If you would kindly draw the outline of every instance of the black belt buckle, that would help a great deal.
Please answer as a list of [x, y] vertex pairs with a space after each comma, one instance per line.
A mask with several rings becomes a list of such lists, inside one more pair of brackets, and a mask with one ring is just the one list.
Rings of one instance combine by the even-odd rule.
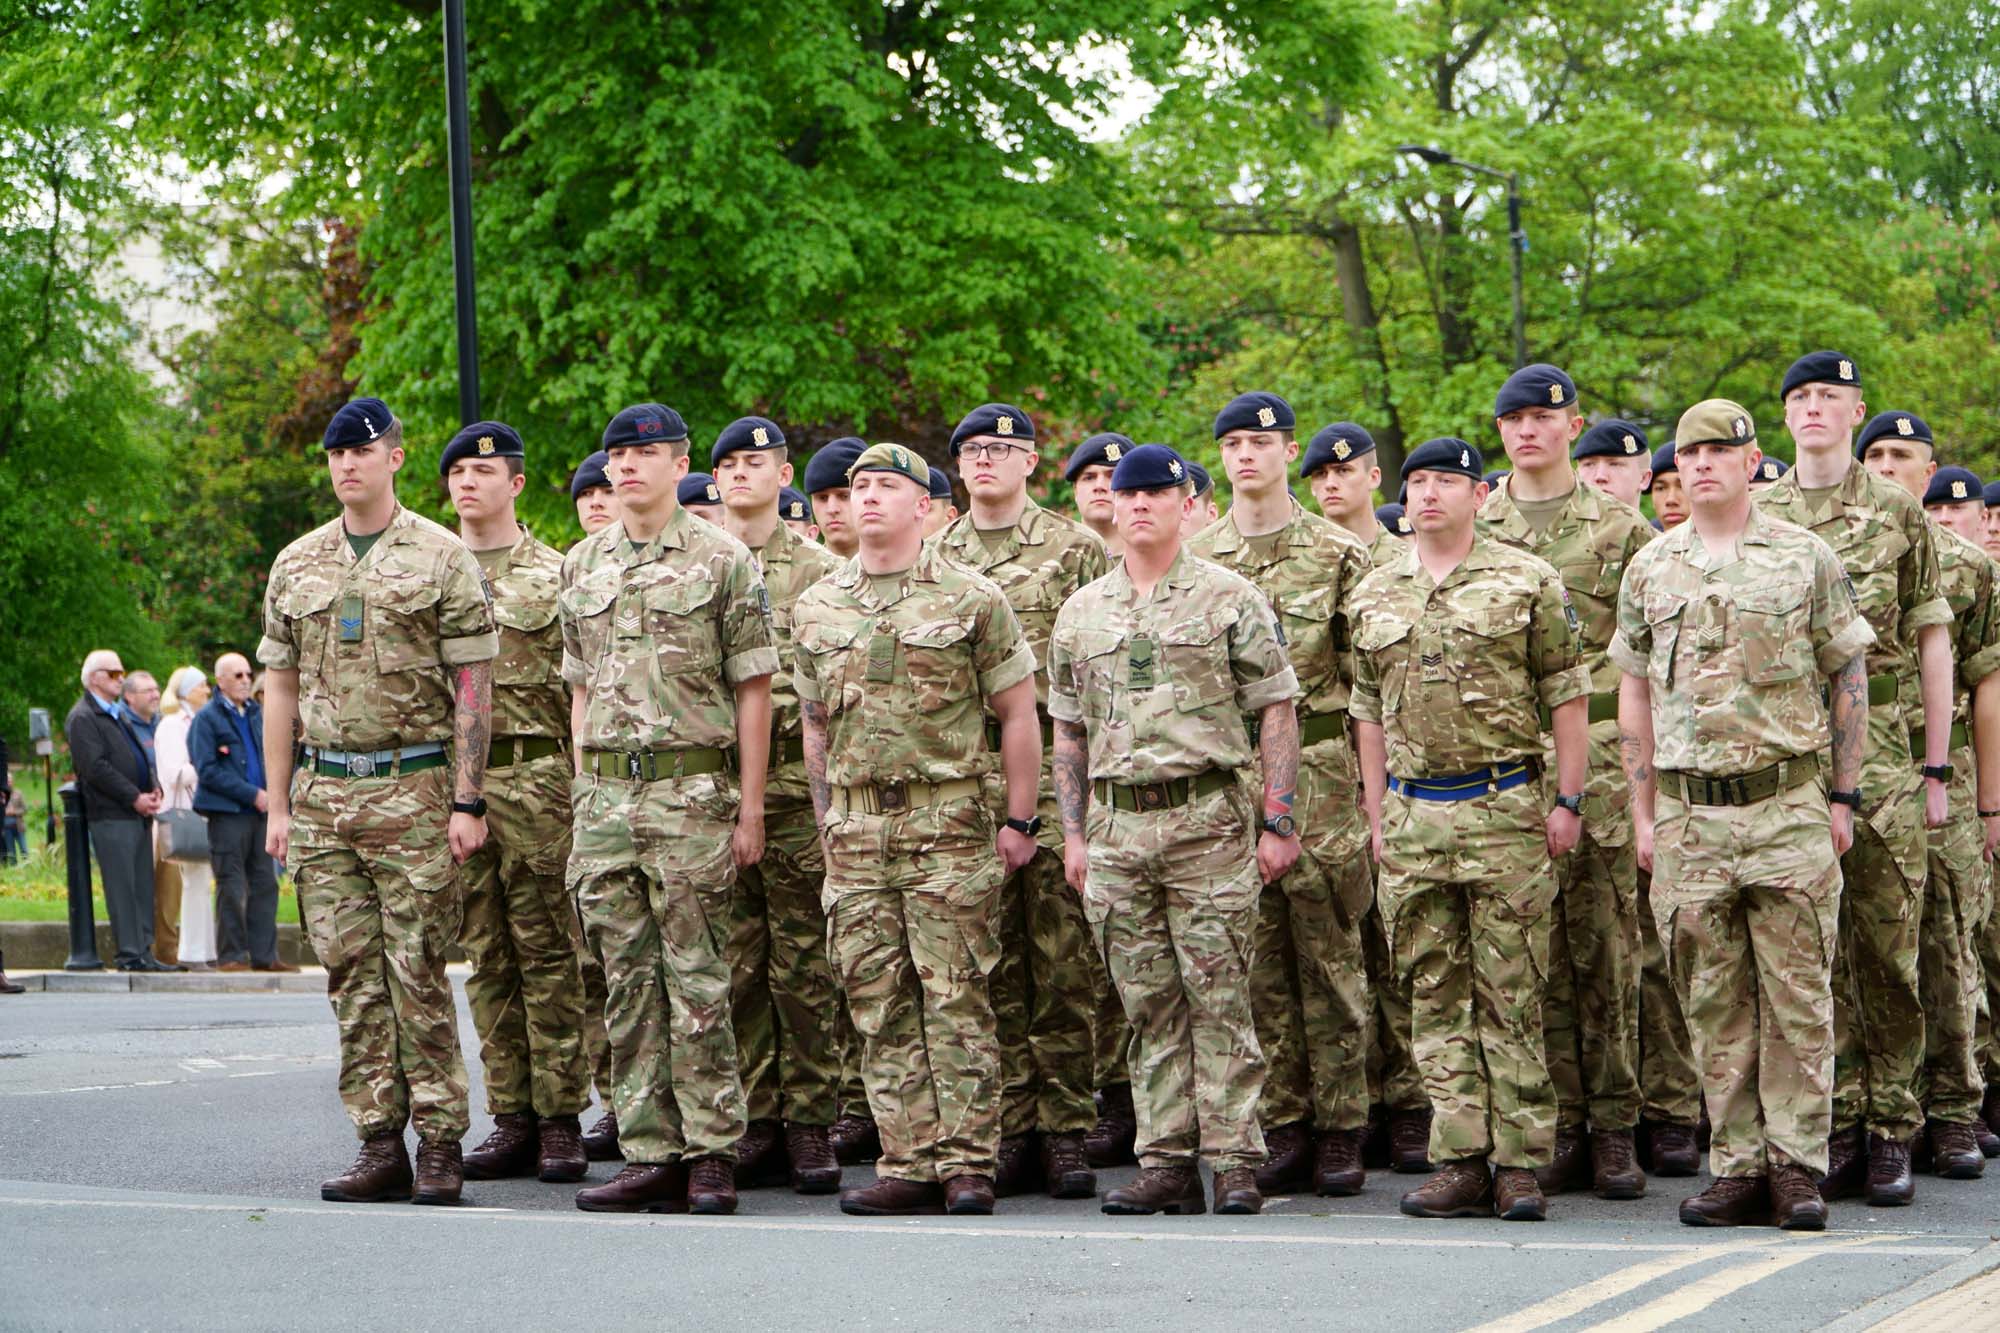
[[891, 783], [876, 783], [880, 808], [883, 813], [900, 812], [908, 807], [908, 792], [906, 782], [899, 781]]
[[649, 757], [647, 752], [635, 751], [626, 753], [629, 780], [640, 781], [644, 779], [645, 760]]

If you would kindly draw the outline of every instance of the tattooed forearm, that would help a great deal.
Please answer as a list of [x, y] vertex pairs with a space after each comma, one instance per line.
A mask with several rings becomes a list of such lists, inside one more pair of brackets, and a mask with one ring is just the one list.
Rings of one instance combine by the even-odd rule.
[[816, 815], [816, 821], [823, 824], [830, 806], [830, 788], [826, 774], [826, 734], [828, 723], [828, 714], [824, 703], [801, 700], [803, 756]]
[[1300, 737], [1296, 713], [1290, 701], [1264, 707], [1261, 714], [1259, 743], [1265, 780], [1264, 807], [1267, 813], [1289, 813], [1294, 803], [1300, 756]]
[[1621, 730], [1619, 741], [1622, 762], [1629, 784], [1634, 787], [1641, 786], [1653, 777], [1650, 748], [1645, 739], [1632, 733]]
[[469, 802], [478, 799], [482, 791], [491, 742], [492, 669], [490, 661], [463, 665], [458, 670], [455, 698], [454, 740], [456, 757], [455, 784], [456, 799]]
[[1054, 724], [1054, 748], [1052, 764], [1058, 806], [1065, 836], [1084, 836], [1088, 799], [1087, 732], [1081, 723], [1056, 720]]
[[1835, 790], [1852, 791], [1859, 786], [1867, 723], [1867, 679], [1863, 655], [1856, 654], [1833, 676], [1831, 694], [1832, 782]]

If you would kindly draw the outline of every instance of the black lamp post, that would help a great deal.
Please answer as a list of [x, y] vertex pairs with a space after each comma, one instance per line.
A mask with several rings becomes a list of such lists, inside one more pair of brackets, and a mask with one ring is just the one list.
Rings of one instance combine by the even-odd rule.
[[1521, 202], [1517, 174], [1461, 160], [1440, 148], [1406, 143], [1396, 151], [1417, 157], [1432, 165], [1455, 167], [1468, 172], [1500, 178], [1506, 185], [1512, 269], [1512, 296], [1514, 367], [1518, 369], [1527, 364], [1526, 324], [1523, 275], [1526, 238], [1521, 215]]
[[452, 238], [461, 426], [480, 420], [473, 252], [464, 0], [443, 0], [448, 107], [448, 143], [451, 233]]

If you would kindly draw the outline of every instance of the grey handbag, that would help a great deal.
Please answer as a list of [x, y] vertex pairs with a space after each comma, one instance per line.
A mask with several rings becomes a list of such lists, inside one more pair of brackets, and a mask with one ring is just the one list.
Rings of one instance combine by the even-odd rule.
[[161, 812], [157, 818], [166, 835], [166, 858], [171, 860], [204, 863], [210, 860], [210, 845], [206, 820], [202, 815], [192, 809], [169, 809]]

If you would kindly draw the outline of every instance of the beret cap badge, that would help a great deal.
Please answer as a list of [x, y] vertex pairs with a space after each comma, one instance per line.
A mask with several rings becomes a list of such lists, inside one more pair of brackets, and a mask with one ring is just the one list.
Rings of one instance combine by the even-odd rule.
[[1562, 385], [1558, 383], [1553, 383], [1549, 387], [1550, 402], [1554, 405], [1562, 405], [1564, 394]]
[[1115, 443], [1107, 443], [1104, 448], [1104, 458], [1113, 463], [1117, 462], [1122, 452], [1121, 447]]
[[754, 444], [760, 448], [768, 445], [770, 441], [769, 433], [766, 428], [759, 426], [752, 429], [751, 436]]
[[480, 437], [477, 441], [477, 451], [481, 456], [490, 455], [494, 452], [495, 444], [493, 437], [489, 435]]
[[1746, 419], [1740, 416], [1732, 419], [1732, 429], [1736, 437], [1741, 438], [1748, 434], [1748, 423]]
[[1014, 422], [1011, 416], [1003, 414], [997, 417], [995, 423], [995, 433], [1004, 436], [1009, 436], [1013, 434]]
[[1841, 380], [1850, 381], [1854, 379], [1854, 370], [1853, 363], [1849, 360], [1843, 359], [1838, 362], [1837, 373]]
[[1337, 439], [1332, 446], [1333, 455], [1338, 460], [1345, 461], [1351, 456], [1352, 446], [1344, 439]]
[[1184, 470], [1181, 462], [1177, 459], [1171, 459], [1169, 462], [1169, 469], [1172, 475], [1178, 478], [1184, 475]]
[[705, 489], [707, 499], [712, 502], [719, 502], [720, 498], [718, 486], [712, 482], [707, 484]]
[[1257, 411], [1256, 416], [1260, 425], [1267, 428], [1274, 426], [1276, 421], [1275, 411], [1270, 406], [1260, 406]]
[[1953, 481], [1951, 484], [1951, 493], [1954, 499], [1963, 499], [1967, 498], [1967, 488], [1965, 483], [1961, 481]]
[[1914, 426], [1909, 417], [1897, 417], [1895, 424], [1898, 435], [1909, 436], [1914, 435]]

